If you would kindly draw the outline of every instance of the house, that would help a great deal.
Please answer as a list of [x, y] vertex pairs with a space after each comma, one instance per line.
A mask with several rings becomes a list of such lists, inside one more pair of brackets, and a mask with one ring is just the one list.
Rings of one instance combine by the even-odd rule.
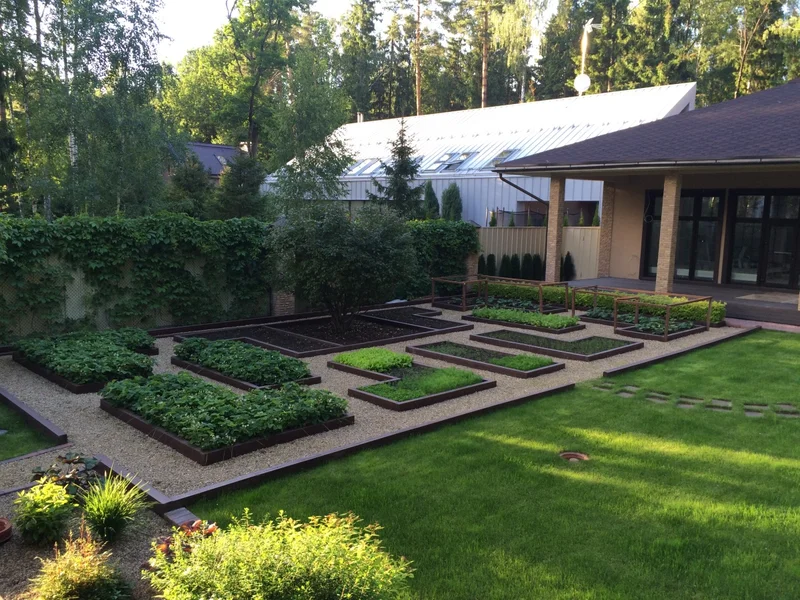
[[[509, 161], [499, 164], [494, 171], [502, 176], [550, 177], [549, 214], [560, 215], [570, 178], [602, 183], [603, 193], [598, 274], [629, 287], [652, 287], [659, 292], [703, 290], [750, 307], [735, 316], [755, 318], [772, 309], [781, 322], [800, 324], [796, 291], [800, 284], [800, 78], [776, 88]], [[554, 263], [561, 255], [561, 227], [549, 227], [547, 242], [547, 263]], [[548, 268], [549, 275], [558, 269]]]
[[[517, 212], [516, 225], [526, 225], [528, 213], [533, 213], [532, 224], [541, 225], [545, 206], [535, 198], [546, 199], [550, 193], [547, 176], [530, 177], [510, 174], [504, 183], [492, 170], [499, 163], [689, 111], [694, 108], [696, 87], [694, 82], [577, 97], [408, 117], [404, 120], [420, 161], [420, 180], [431, 180], [439, 200], [445, 188], [454, 182], [459, 186], [463, 204], [463, 219], [488, 226], [491, 211]], [[396, 138], [400, 123], [400, 118], [345, 124], [337, 132], [355, 155], [356, 161], [342, 178], [348, 190], [344, 199], [355, 205], [368, 201], [368, 191], [374, 191], [372, 177], [380, 179], [382, 171], [381, 161], [390, 162], [390, 143]], [[602, 184], [570, 177], [565, 186], [565, 199], [569, 204], [568, 216], [571, 224], [577, 224], [581, 211], [589, 222], [602, 195]]]
[[218, 184], [221, 174], [227, 163], [240, 153], [240, 150], [234, 146], [193, 142], [187, 144], [188, 149], [195, 153], [209, 175], [209, 177], [213, 184]]

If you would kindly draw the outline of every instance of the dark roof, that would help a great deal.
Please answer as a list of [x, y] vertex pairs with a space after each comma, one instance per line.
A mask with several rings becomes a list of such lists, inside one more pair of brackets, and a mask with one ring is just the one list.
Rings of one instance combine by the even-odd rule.
[[195, 153], [206, 170], [214, 177], [219, 177], [225, 165], [230, 160], [240, 153], [240, 150], [234, 146], [192, 142], [187, 144], [188, 148]]
[[696, 163], [726, 163], [800, 162], [800, 79], [795, 79], [785, 85], [692, 111], [600, 136], [584, 141], [503, 163], [496, 169], [501, 172], [619, 168], [626, 166], [659, 166], [688, 165]]

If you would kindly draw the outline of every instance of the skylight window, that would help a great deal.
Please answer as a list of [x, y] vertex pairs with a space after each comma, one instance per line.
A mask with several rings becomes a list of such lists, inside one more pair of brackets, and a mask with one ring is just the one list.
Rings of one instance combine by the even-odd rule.
[[453, 171], [457, 169], [469, 158], [474, 155], [474, 152], [467, 152], [463, 153], [446, 153], [428, 167], [424, 170], [427, 172], [434, 172]]
[[376, 159], [373, 164], [364, 169], [359, 175], [375, 175], [379, 174], [382, 170], [382, 165], [381, 161]]
[[221, 155], [215, 155], [215, 157], [222, 166], [226, 166], [228, 163], [228, 161], [226, 157]]
[[348, 175], [355, 175], [373, 161], [376, 159], [363, 159], [356, 162], [348, 171]]
[[502, 151], [484, 166], [485, 169], [489, 169], [498, 165], [507, 160], [514, 154], [519, 150], [517, 149], [507, 149]]

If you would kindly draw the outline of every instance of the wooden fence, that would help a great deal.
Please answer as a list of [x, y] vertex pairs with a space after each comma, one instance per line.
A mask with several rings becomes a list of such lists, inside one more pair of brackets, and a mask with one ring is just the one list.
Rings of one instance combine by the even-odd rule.
[[[545, 260], [547, 227], [486, 227], [478, 230], [483, 255], [496, 254], [498, 265], [503, 254], [511, 255], [518, 254], [522, 257], [525, 253], [538, 254]], [[571, 252], [576, 269], [576, 279], [591, 279], [597, 277], [600, 231], [600, 227], [564, 227], [563, 244], [563, 253]]]

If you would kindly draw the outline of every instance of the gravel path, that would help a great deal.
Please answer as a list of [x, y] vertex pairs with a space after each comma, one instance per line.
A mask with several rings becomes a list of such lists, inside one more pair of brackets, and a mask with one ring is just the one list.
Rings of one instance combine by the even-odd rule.
[[[496, 388], [438, 404], [402, 413], [387, 410], [349, 397], [350, 412], [355, 415], [355, 425], [262, 450], [209, 466], [201, 466], [107, 414], [99, 408], [99, 396], [95, 394], [75, 395], [30, 372], [7, 357], [0, 357], [0, 384], [66, 431], [73, 446], [70, 450], [90, 454], [104, 454], [134, 472], [169, 496], [278, 464], [468, 410], [566, 383], [575, 383], [600, 377], [604, 370], [642, 360], [706, 341], [731, 335], [735, 330], [726, 326], [669, 342], [646, 341], [643, 349], [590, 363], [564, 360], [567, 369], [528, 380], [477, 370], [473, 371], [498, 382]], [[15, 540], [0, 548], [0, 562], [3, 566], [0, 581], [0, 596], [9, 597], [35, 571], [37, 551], [24, 548]], [[148, 513], [139, 532], [126, 543], [120, 543], [115, 553], [131, 574], [135, 573], [147, 553], [147, 541], [166, 528], [157, 516]], [[327, 368], [326, 363], [331, 354], [307, 359], [313, 373], [322, 377], [321, 387], [347, 397], [347, 389], [374, 383], [370, 380]], [[33, 467], [50, 464], [56, 456], [56, 452], [0, 466], [0, 490], [27, 483]], [[401, 352], [407, 346], [446, 340], [468, 344], [470, 334], [498, 330], [498, 325], [475, 323], [474, 330], [434, 336], [386, 347]], [[180, 372], [169, 363], [174, 343], [171, 338], [158, 339], [157, 372]], [[553, 337], [570, 340], [596, 335], [632, 340], [611, 334], [611, 327], [588, 323], [585, 330]], [[11, 514], [11, 497], [0, 497], [0, 516]], [[421, 357], [414, 357], [418, 363], [444, 367], [455, 365]], [[444, 310], [441, 317], [461, 323], [461, 313]], [[519, 351], [477, 344], [483, 347], [514, 353]]]

